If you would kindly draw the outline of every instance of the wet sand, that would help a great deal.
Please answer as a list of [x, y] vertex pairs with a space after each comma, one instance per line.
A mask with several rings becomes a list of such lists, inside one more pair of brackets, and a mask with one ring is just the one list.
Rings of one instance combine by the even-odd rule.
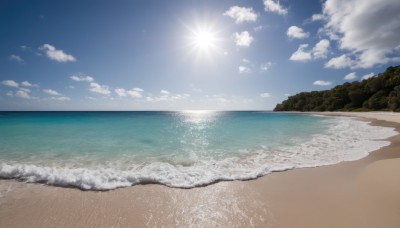
[[[141, 185], [104, 192], [83, 191], [72, 188], [65, 188], [20, 182], [13, 180], [0, 180], [0, 227], [205, 227], [389, 227], [400, 227], [400, 134], [389, 139], [393, 144], [372, 153], [367, 157], [360, 160], [315, 168], [304, 168], [275, 173], [250, 181], [221, 182], [205, 187], [190, 189], [169, 188], [161, 185]], [[400, 115], [389, 115], [389, 113], [356, 113], [358, 118], [370, 118], [373, 124], [394, 127], [400, 132]], [[352, 115], [348, 113], [322, 113], [326, 115]], [[393, 122], [381, 121], [385, 119]]]

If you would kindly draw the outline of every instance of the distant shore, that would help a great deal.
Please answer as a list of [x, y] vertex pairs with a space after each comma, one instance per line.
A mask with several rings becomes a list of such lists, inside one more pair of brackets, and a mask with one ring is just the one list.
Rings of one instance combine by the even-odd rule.
[[[360, 160], [313, 168], [304, 168], [275, 173], [250, 181], [242, 181], [220, 182], [209, 186], [191, 189], [170, 188], [159, 185], [140, 185], [103, 192], [82, 191], [77, 189], [56, 187], [37, 184], [32, 184], [11, 180], [0, 180], [0, 227], [149, 227], [186, 227], [190, 226], [203, 227], [394, 227], [400, 227], [400, 166], [400, 134], [388, 139], [392, 144], [374, 152]], [[393, 127], [400, 133], [400, 114], [388, 112], [313, 112], [308, 114], [332, 115], [357, 117], [370, 121], [372, 125]]]

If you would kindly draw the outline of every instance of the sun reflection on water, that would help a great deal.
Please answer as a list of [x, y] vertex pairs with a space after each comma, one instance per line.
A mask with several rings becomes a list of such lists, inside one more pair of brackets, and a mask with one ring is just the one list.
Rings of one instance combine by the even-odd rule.
[[182, 132], [179, 139], [181, 146], [182, 152], [187, 155], [190, 159], [198, 160], [199, 158], [203, 158], [213, 156], [209, 153], [213, 150], [209, 147], [214, 134], [214, 128], [217, 121], [218, 112], [209, 110], [188, 110], [186, 111], [182, 111], [177, 114], [179, 119], [179, 127]]
[[218, 115], [218, 112], [210, 110], [187, 110], [185, 111], [181, 111], [180, 114], [183, 117], [183, 121], [187, 123], [192, 123], [199, 126], [205, 124], [203, 123], [208, 123], [214, 121]]

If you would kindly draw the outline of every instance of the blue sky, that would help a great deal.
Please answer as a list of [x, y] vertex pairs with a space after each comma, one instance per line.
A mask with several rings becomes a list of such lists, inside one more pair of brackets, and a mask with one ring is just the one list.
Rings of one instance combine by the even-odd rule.
[[325, 90], [348, 81], [361, 80], [384, 71], [389, 65], [398, 65], [400, 61], [400, 2], [396, 0], [329, 0], [325, 1], [315, 0], [265, 0], [237, 1], [233, 0], [127, 1], [21, 1], [15, 0], [0, 3], [0, 109], [5, 110], [176, 110], [199, 109], [226, 110], [270, 110], [287, 97], [302, 91]]

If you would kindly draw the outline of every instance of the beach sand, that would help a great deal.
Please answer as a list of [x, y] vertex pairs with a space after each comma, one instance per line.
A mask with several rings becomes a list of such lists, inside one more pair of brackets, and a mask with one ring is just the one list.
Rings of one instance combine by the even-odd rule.
[[[83, 191], [76, 189], [25, 183], [13, 180], [0, 180], [0, 227], [206, 227], [387, 227], [400, 228], [400, 134], [389, 139], [393, 144], [372, 153], [367, 157], [360, 160], [315, 168], [304, 168], [275, 173], [250, 181], [242, 181], [220, 182], [209, 186], [191, 189], [179, 189], [156, 185], [140, 185], [103, 192]], [[372, 124], [394, 127], [400, 132], [400, 115], [389, 113], [317, 113], [325, 115], [344, 115], [370, 119]]]

